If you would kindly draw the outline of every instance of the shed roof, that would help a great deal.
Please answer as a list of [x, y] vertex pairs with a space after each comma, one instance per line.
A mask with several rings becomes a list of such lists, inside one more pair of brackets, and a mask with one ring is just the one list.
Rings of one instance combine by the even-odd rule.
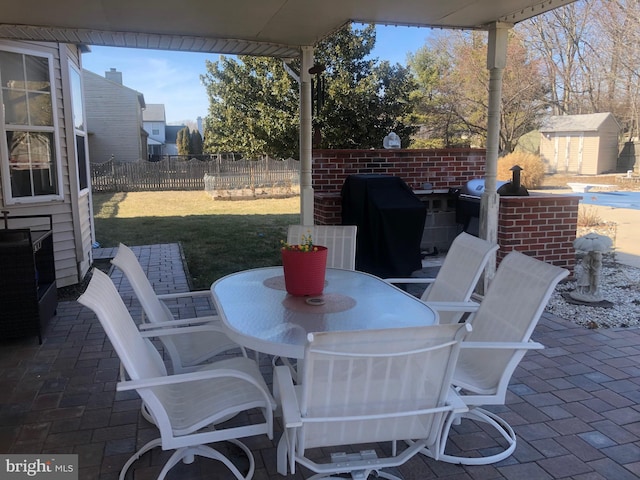
[[541, 132], [573, 132], [598, 131], [604, 123], [610, 117], [616, 120], [610, 112], [601, 113], [578, 115], [572, 115], [552, 116], [547, 118], [540, 129]]

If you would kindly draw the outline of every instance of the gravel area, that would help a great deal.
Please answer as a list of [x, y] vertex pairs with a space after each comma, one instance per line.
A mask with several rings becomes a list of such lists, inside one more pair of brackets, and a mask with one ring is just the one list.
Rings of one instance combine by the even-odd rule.
[[640, 326], [640, 269], [616, 263], [612, 258], [605, 259], [600, 280], [600, 288], [605, 300], [612, 303], [608, 306], [575, 305], [566, 301], [563, 295], [574, 290], [576, 286], [575, 280], [569, 280], [558, 285], [548, 305], [547, 310], [560, 317], [574, 322], [587, 328], [607, 328], [636, 327]]

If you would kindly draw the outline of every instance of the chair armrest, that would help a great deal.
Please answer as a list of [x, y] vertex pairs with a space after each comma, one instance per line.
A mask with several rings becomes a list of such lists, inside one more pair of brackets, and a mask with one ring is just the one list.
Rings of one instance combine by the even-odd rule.
[[435, 278], [408, 277], [407, 277], [405, 278], [387, 278], [383, 279], [385, 282], [393, 284], [430, 284], [434, 282]]
[[161, 294], [156, 296], [162, 300], [175, 299], [187, 297], [203, 297], [207, 296], [211, 297], [211, 292], [208, 290], [202, 290], [198, 291], [194, 291], [182, 292], [167, 294]]
[[204, 370], [194, 372], [163, 376], [137, 380], [129, 380], [118, 382], [116, 386], [116, 391], [126, 391], [131, 390], [146, 389], [158, 386], [162, 386], [194, 382], [224, 378], [234, 378], [242, 380], [256, 387], [264, 397], [266, 402], [270, 405], [272, 410], [276, 409], [277, 405], [271, 394], [263, 383], [263, 379], [257, 380], [250, 374], [242, 371], [229, 368], [211, 368]]
[[165, 325], [173, 322], [162, 322], [155, 324], [152, 324], [160, 326], [157, 328], [151, 328], [141, 329], [140, 333], [143, 338], [150, 338], [171, 335], [176, 335], [189, 333], [212, 332], [220, 333], [226, 335], [226, 332], [220, 327], [210, 324], [187, 326], [181, 326], [173, 327], [170, 325]]
[[143, 323], [138, 326], [140, 331], [162, 328], [174, 328], [184, 326], [191, 326], [205, 324], [211, 324], [215, 320], [220, 318], [217, 316], [208, 316], [204, 317], [199, 317], [187, 319], [182, 319], [163, 322], [148, 323]]
[[274, 396], [279, 399], [282, 409], [284, 428], [294, 428], [302, 426], [302, 421], [292, 378], [290, 370], [287, 366], [276, 366], [274, 370]]
[[437, 311], [467, 312], [473, 313], [477, 311], [480, 305], [477, 303], [472, 301], [466, 302], [435, 302], [429, 301], [424, 303], [428, 304], [427, 305]]
[[534, 350], [545, 349], [544, 345], [534, 341], [520, 342], [484, 342], [462, 341], [460, 345], [461, 349], [492, 349], [521, 350]]

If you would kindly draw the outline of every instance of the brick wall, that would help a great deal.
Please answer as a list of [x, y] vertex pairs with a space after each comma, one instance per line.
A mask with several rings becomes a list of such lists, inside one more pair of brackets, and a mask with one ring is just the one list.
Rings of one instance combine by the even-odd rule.
[[498, 225], [498, 242], [500, 246], [497, 256], [498, 263], [508, 253], [514, 249], [522, 252], [544, 261], [573, 271], [575, 264], [575, 250], [572, 243], [576, 237], [579, 197], [571, 195], [549, 195], [533, 194], [526, 197], [501, 197], [500, 201]]
[[347, 176], [354, 174], [383, 174], [399, 176], [412, 188], [419, 189], [425, 181], [432, 183], [435, 189], [444, 189], [463, 186], [468, 180], [484, 177], [485, 151], [480, 149], [421, 150], [387, 149], [383, 150], [313, 150], [313, 185], [315, 193], [339, 193]]
[[382, 174], [400, 176], [412, 189], [420, 189], [425, 182], [431, 182], [434, 189], [445, 189], [462, 187], [469, 180], [484, 177], [485, 151], [480, 149], [420, 150], [390, 149], [380, 150], [313, 150], [313, 181], [315, 210], [314, 217], [315, 224], [341, 224], [341, 199], [340, 192], [346, 178], [353, 174]]
[[[483, 177], [485, 169], [485, 150], [475, 149], [428, 150], [313, 150], [314, 220], [316, 224], [340, 224], [342, 207], [340, 191], [347, 176], [354, 174], [383, 174], [400, 176], [412, 189], [421, 189], [424, 182], [430, 182], [436, 190], [462, 187], [469, 180]], [[576, 235], [579, 196], [545, 195], [533, 194], [527, 197], [501, 197], [499, 214], [498, 241], [501, 247], [498, 253], [498, 261], [514, 248], [537, 258], [574, 271], [575, 253], [572, 243]]]

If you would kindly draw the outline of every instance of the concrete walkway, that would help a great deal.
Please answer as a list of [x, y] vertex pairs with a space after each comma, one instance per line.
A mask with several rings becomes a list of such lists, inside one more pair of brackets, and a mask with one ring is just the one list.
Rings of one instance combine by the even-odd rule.
[[640, 269], [640, 210], [608, 207], [604, 206], [588, 205], [587, 208], [593, 208], [598, 214], [602, 220], [610, 222], [615, 222], [617, 226], [615, 242], [615, 246], [616, 259], [619, 263], [635, 267]]
[[[586, 208], [596, 213], [603, 221], [610, 222], [615, 222], [617, 225], [615, 245], [616, 260], [622, 264], [640, 268], [640, 210], [588, 204], [580, 203], [581, 208]], [[559, 189], [555, 190], [539, 190], [538, 193], [571, 195], [573, 192], [569, 189]], [[599, 192], [593, 192], [596, 196]]]
[[[545, 350], [529, 352], [515, 372], [511, 382], [506, 405], [492, 408], [512, 425], [518, 437], [517, 449], [511, 457], [495, 465], [468, 467], [448, 464], [418, 456], [398, 469], [405, 480], [424, 480], [438, 478], [457, 480], [487, 479], [532, 480], [570, 479], [579, 480], [628, 480], [640, 478], [640, 329], [616, 329], [590, 330], [545, 313], [532, 338], [546, 346]], [[0, 342], [0, 453], [74, 453], [79, 455], [80, 480], [114, 480], [125, 461], [141, 445], [157, 434], [157, 430], [140, 416], [140, 401], [135, 393], [115, 393], [115, 386], [119, 377], [119, 361], [102, 328], [92, 312], [73, 301], [60, 303], [56, 317], [49, 323], [42, 346], [33, 338]], [[168, 244], [133, 248], [158, 291], [186, 291], [187, 285], [179, 245]], [[495, 438], [480, 426], [464, 421], [450, 437], [450, 449], [472, 455], [480, 455], [500, 448]], [[256, 457], [255, 480], [284, 479], [275, 470], [276, 443], [282, 429], [277, 426], [274, 442], [262, 435], [246, 441]], [[232, 478], [231, 473], [217, 462], [197, 458], [195, 464], [174, 466], [167, 478], [184, 480], [199, 479], [227, 480]], [[168, 454], [157, 450], [140, 458], [129, 478], [138, 480], [155, 479]], [[140, 308], [127, 281], [115, 270], [111, 275], [125, 301], [136, 318]], [[271, 382], [271, 366], [268, 358], [262, 356], [261, 369], [267, 381]], [[311, 475], [300, 468], [290, 479], [303, 480]], [[195, 310], [181, 304], [181, 315], [193, 315]], [[384, 451], [388, 445], [368, 445]], [[197, 306], [199, 315], [211, 313]]]

